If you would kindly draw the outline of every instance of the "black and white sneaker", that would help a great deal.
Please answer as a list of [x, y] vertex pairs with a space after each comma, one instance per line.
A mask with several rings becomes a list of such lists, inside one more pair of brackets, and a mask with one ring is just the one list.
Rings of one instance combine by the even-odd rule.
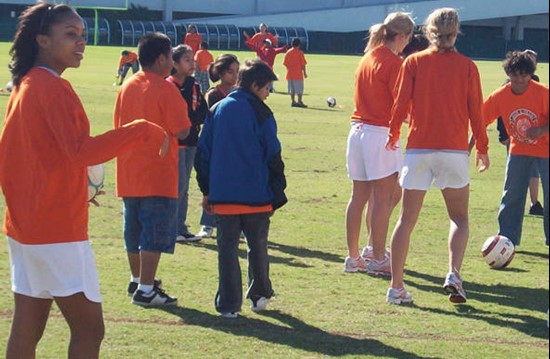
[[201, 241], [202, 238], [193, 234], [189, 232], [188, 232], [181, 234], [176, 237], [176, 242], [181, 243], [189, 243]]
[[144, 307], [152, 307], [173, 306], [177, 306], [177, 298], [173, 298], [168, 295], [161, 289], [155, 286], [152, 291], [147, 294], [142, 291], [138, 289], [134, 294], [132, 298], [132, 304], [138, 305]]
[[[139, 283], [133, 282], [129, 282], [127, 292], [128, 296], [131, 297], [133, 296], [138, 287]], [[154, 287], [162, 288], [162, 280], [160, 279], [155, 279], [154, 282]]]

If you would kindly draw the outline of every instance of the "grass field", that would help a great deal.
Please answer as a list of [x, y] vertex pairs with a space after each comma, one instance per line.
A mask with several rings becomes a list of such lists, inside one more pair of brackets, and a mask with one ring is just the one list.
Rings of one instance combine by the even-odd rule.
[[[492, 166], [488, 173], [478, 174], [472, 165], [471, 205], [471, 235], [463, 272], [470, 299], [466, 305], [455, 306], [449, 303], [441, 288], [447, 268], [447, 247], [448, 221], [440, 192], [430, 191], [412, 239], [405, 281], [415, 300], [414, 307], [396, 307], [384, 303], [388, 280], [362, 275], [344, 275], [342, 265], [346, 254], [344, 214], [351, 187], [346, 175], [345, 152], [353, 95], [353, 79], [358, 56], [307, 55], [309, 63], [304, 101], [310, 109], [291, 108], [288, 96], [281, 93], [272, 94], [267, 101], [277, 117], [287, 174], [289, 203], [273, 217], [270, 235], [271, 274], [277, 297], [265, 314], [253, 314], [245, 303], [239, 320], [229, 321], [220, 319], [212, 306], [217, 284], [216, 245], [214, 239], [191, 245], [178, 245], [175, 255], [162, 257], [159, 273], [169, 293], [178, 297], [180, 306], [172, 309], [142, 309], [131, 304], [125, 292], [129, 276], [121, 232], [121, 201], [114, 197], [114, 160], [107, 164], [106, 195], [101, 198], [102, 207], [90, 209], [90, 234], [100, 275], [106, 331], [102, 349], [102, 358], [313, 358], [330, 356], [349, 357], [429, 358], [548, 358], [549, 349], [546, 313], [548, 306], [548, 249], [543, 243], [542, 218], [525, 216], [523, 243], [509, 269], [498, 271], [488, 269], [480, 254], [482, 242], [497, 231], [496, 216], [500, 200], [505, 164], [505, 149], [497, 143], [495, 127], [490, 128]], [[64, 77], [70, 80], [86, 108], [94, 135], [111, 128], [116, 89], [112, 86], [120, 48], [89, 46], [80, 69], [66, 71]], [[58, 310], [54, 309], [38, 351], [38, 358], [61, 358], [65, 356], [70, 332]], [[11, 292], [7, 246], [0, 246], [0, 287], [6, 289], [0, 299], [0, 353], [4, 352], [11, 321], [13, 302]], [[499, 62], [479, 61], [485, 96], [500, 85], [505, 78]], [[189, 224], [198, 231], [200, 193], [193, 179], [190, 191]], [[0, 85], [9, 80], [7, 68], [9, 43], [0, 45]], [[537, 72], [544, 83], [548, 84], [548, 64], [539, 64]], [[329, 96], [336, 97], [341, 108], [329, 109], [324, 101]], [[275, 70], [284, 80], [284, 72], [279, 55]], [[0, 96], [0, 113], [4, 114], [8, 96]], [[246, 248], [241, 247], [241, 265], [246, 266]], [[238, 53], [239, 59], [252, 58], [252, 52]], [[286, 81], [274, 85], [280, 92], [286, 88]], [[390, 223], [393, 230], [396, 216], [395, 212]], [[0, 205], [2, 214], [5, 206], [2, 198]]]

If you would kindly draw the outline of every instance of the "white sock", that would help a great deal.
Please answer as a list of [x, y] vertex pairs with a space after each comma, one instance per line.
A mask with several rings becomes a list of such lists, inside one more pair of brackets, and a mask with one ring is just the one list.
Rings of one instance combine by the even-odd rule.
[[139, 283], [140, 279], [140, 277], [133, 277], [131, 274], [131, 282], [135, 283]]
[[141, 290], [144, 294], [148, 294], [152, 292], [154, 287], [154, 285], [147, 285], [139, 284], [138, 286], [138, 290]]

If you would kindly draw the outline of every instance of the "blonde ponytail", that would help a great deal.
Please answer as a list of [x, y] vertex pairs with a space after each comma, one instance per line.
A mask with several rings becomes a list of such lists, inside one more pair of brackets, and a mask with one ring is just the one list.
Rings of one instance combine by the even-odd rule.
[[383, 44], [387, 41], [393, 40], [396, 35], [401, 34], [410, 35], [414, 30], [415, 23], [409, 13], [399, 12], [395, 12], [389, 14], [382, 23], [371, 26], [369, 30], [369, 39], [365, 49], [365, 53]]
[[425, 21], [424, 29], [425, 37], [429, 40], [431, 47], [435, 48], [438, 52], [443, 52], [451, 50], [454, 50], [456, 40], [456, 36], [460, 33], [460, 27], [458, 14], [456, 10], [452, 8], [440, 8], [431, 13]]

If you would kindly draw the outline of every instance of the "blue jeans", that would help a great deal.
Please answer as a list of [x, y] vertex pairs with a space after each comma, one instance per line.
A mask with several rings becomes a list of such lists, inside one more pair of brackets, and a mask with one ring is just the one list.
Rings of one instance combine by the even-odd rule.
[[240, 312], [243, 299], [241, 268], [239, 262], [238, 248], [241, 231], [245, 234], [248, 246], [248, 286], [247, 297], [256, 300], [262, 297], [271, 298], [274, 294], [269, 276], [268, 237], [271, 213], [260, 213], [256, 214], [234, 215], [223, 215], [217, 216], [218, 230], [217, 242], [218, 246], [219, 285], [215, 300], [216, 310], [221, 313], [228, 312]]
[[181, 235], [189, 231], [186, 222], [188, 207], [188, 195], [190, 179], [196, 152], [196, 147], [179, 148], [179, 160], [178, 165], [179, 171], [178, 192], [179, 196], [178, 200], [177, 217], [177, 234]]
[[507, 162], [506, 173], [503, 193], [498, 217], [499, 227], [499, 234], [508, 237], [516, 246], [521, 243], [522, 228], [527, 192], [532, 172], [531, 170], [534, 165], [538, 170], [543, 190], [544, 204], [544, 217], [543, 224], [547, 246], [549, 241], [549, 159], [530, 156], [509, 155]]
[[215, 228], [216, 226], [216, 216], [208, 213], [203, 209], [200, 221], [200, 225], [206, 226], [208, 227]]

